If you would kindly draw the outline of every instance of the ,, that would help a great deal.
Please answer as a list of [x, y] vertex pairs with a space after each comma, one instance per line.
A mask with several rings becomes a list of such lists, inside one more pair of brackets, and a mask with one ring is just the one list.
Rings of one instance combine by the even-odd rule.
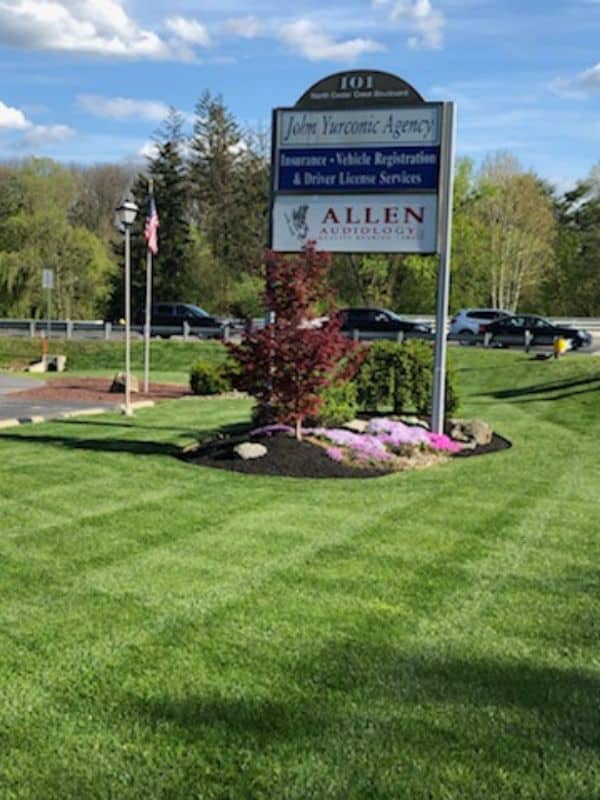
[[399, 333], [411, 338], [432, 338], [431, 326], [425, 323], [405, 319], [388, 309], [373, 307], [363, 307], [361, 308], [346, 308], [338, 311], [337, 315], [341, 322], [341, 330], [345, 333], [351, 334], [356, 330], [360, 338], [365, 339], [390, 338], [395, 339]]
[[525, 342], [527, 331], [530, 335], [529, 345], [534, 346], [552, 346], [555, 339], [560, 338], [568, 341], [572, 349], [590, 346], [592, 339], [591, 334], [587, 331], [563, 325], [556, 325], [537, 315], [514, 315], [497, 319], [489, 323], [481, 325], [479, 332], [482, 336], [488, 335], [490, 345], [505, 347], [513, 345], [522, 346]]

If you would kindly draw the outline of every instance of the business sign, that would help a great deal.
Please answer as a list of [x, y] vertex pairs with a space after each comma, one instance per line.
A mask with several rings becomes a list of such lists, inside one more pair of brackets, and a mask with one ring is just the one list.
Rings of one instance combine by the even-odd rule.
[[317, 249], [333, 252], [396, 253], [434, 253], [436, 248], [437, 197], [433, 194], [396, 196], [375, 194], [350, 194], [342, 196], [303, 195], [278, 195], [273, 206], [273, 250], [291, 252], [300, 251], [307, 241], [315, 241]]
[[397, 76], [377, 71], [358, 70], [332, 74], [310, 87], [293, 107], [273, 110], [270, 242], [275, 251], [299, 252], [311, 241], [320, 250], [355, 253], [439, 253], [431, 430], [440, 434], [444, 428], [446, 340], [448, 309], [452, 206], [455, 108], [453, 102], [427, 103], [415, 89]]
[[332, 111], [281, 110], [275, 113], [275, 139], [274, 188], [276, 192], [341, 192], [372, 191], [393, 192], [437, 189], [439, 168], [440, 106], [434, 105], [421, 108], [387, 109], [383, 110], [367, 109]]
[[[436, 252], [437, 218], [437, 195], [439, 184], [443, 103], [428, 103], [404, 81], [385, 72], [348, 72], [330, 76], [309, 89], [293, 108], [276, 109], [273, 115], [271, 245], [276, 250], [300, 251], [307, 241], [315, 241], [318, 248], [341, 252], [406, 252], [427, 253]], [[320, 219], [332, 208], [332, 215], [342, 221], [349, 207], [353, 208], [352, 220], [333, 228], [326, 234]], [[407, 221], [403, 211], [385, 211], [409, 208]], [[413, 218], [412, 209], [421, 210]]]

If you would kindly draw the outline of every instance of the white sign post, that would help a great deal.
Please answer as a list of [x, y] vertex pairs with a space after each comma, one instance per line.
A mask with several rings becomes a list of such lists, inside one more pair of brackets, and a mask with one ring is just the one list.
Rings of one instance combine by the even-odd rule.
[[427, 103], [415, 89], [395, 75], [374, 71], [356, 71], [333, 74], [312, 86], [293, 107], [273, 110], [270, 242], [273, 251], [300, 252], [310, 241], [319, 250], [352, 253], [400, 253], [437, 254], [439, 258], [431, 430], [440, 434], [443, 430], [445, 403], [446, 335], [449, 286], [454, 148], [454, 103]]
[[54, 269], [43, 269], [42, 278], [42, 288], [47, 289], [47, 338], [49, 341], [51, 334], [51, 294], [54, 282]]
[[438, 240], [438, 251], [440, 255], [438, 274], [436, 309], [436, 324], [431, 429], [434, 433], [443, 433], [445, 410], [446, 362], [446, 343], [448, 315], [452, 218], [453, 178], [455, 127], [455, 108], [454, 103], [449, 102], [444, 104], [442, 136], [442, 151], [446, 154], [442, 161], [442, 168], [440, 178], [440, 194]]

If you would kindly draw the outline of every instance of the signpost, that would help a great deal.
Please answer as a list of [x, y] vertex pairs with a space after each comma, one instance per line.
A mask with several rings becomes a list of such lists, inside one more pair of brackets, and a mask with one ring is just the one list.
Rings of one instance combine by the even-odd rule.
[[43, 269], [42, 276], [42, 288], [47, 290], [47, 338], [49, 341], [51, 334], [51, 294], [54, 282], [54, 269]]
[[275, 108], [273, 115], [270, 245], [275, 251], [298, 252], [310, 241], [319, 249], [335, 252], [366, 253], [411, 253], [439, 255], [434, 382], [431, 425], [434, 432], [442, 432], [444, 412], [447, 307], [448, 303], [454, 139], [454, 103], [426, 102], [416, 90], [401, 78], [384, 72], [358, 70], [330, 75], [308, 89], [293, 108]]

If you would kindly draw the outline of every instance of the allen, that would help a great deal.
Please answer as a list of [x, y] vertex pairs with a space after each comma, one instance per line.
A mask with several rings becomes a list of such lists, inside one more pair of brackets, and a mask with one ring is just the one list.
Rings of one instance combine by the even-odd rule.
[[401, 214], [403, 210], [403, 223], [407, 224], [412, 220], [420, 223], [424, 222], [425, 210], [423, 206], [416, 209], [406, 205], [403, 209], [397, 206], [386, 206], [382, 208], [383, 221], [370, 205], [357, 209], [352, 206], [346, 206], [341, 214], [334, 209], [330, 207], [324, 216], [321, 224], [346, 224], [350, 225], [371, 224], [378, 224], [382, 221], [386, 224], [398, 224], [401, 220]]

